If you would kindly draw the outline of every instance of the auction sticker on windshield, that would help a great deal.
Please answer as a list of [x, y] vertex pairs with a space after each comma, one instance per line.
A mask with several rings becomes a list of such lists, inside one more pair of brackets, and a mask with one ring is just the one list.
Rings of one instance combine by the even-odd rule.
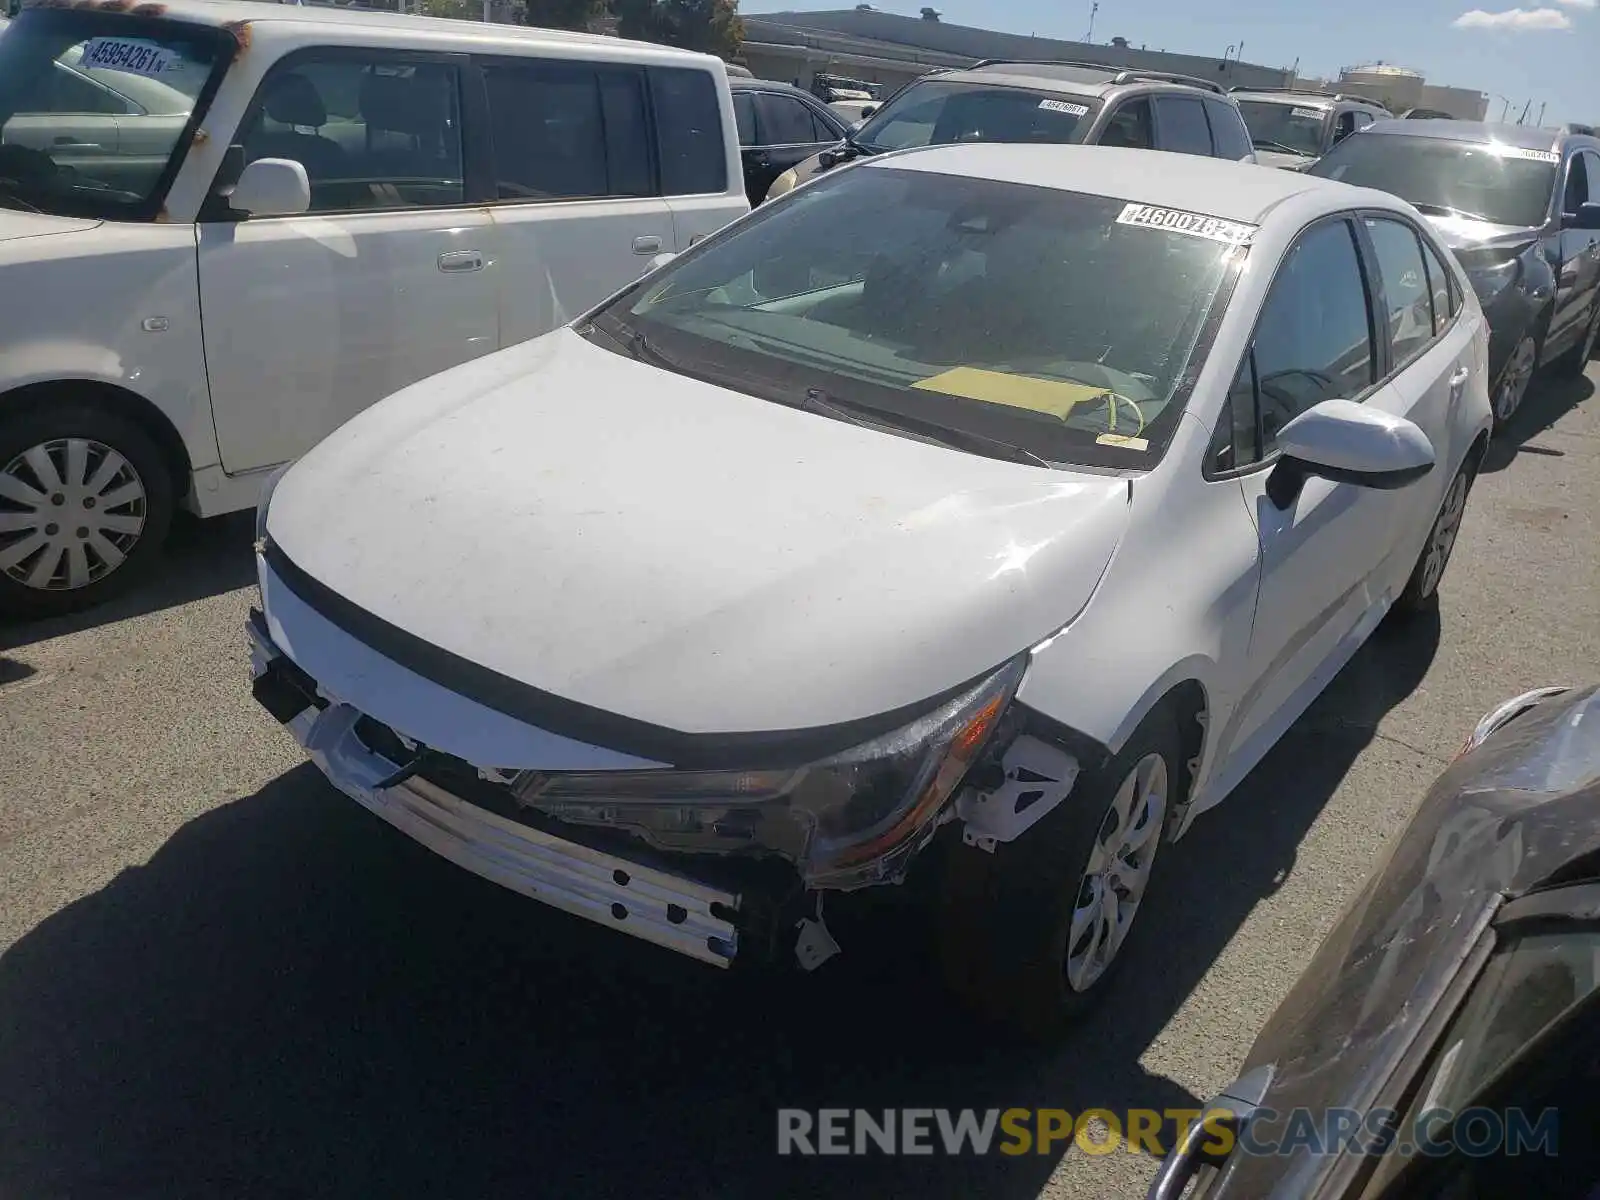
[[1320, 109], [1302, 107], [1293, 107], [1290, 114], [1295, 117], [1318, 119], [1323, 115]]
[[140, 75], [157, 76], [176, 68], [175, 56], [165, 47], [144, 40], [97, 37], [85, 43], [81, 61], [81, 66], [105, 69]]
[[1554, 152], [1507, 146], [1492, 146], [1492, 151], [1500, 157], [1513, 158], [1557, 164], [1561, 161], [1561, 156]]
[[1038, 109], [1083, 117], [1088, 111], [1087, 105], [1051, 99], [1044, 99], [1039, 102]]
[[1217, 218], [1202, 214], [1135, 203], [1128, 203], [1117, 218], [1117, 224], [1149, 227], [1203, 238], [1233, 245], [1245, 243], [1257, 229], [1256, 225]]

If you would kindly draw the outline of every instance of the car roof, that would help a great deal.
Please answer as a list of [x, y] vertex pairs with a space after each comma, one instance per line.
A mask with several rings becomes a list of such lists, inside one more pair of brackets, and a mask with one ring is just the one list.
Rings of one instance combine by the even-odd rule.
[[[1328, 107], [1336, 103], [1349, 101], [1355, 98], [1335, 96], [1320, 93], [1292, 92], [1273, 90], [1254, 91], [1245, 89], [1233, 89], [1228, 93], [1233, 99], [1285, 104], [1302, 107]], [[1377, 107], [1381, 107], [1374, 102], [1361, 100], [1357, 102]]]
[[[233, 29], [248, 25], [261, 25], [291, 33], [296, 27], [341, 26], [436, 38], [443, 33], [458, 41], [522, 41], [534, 45], [571, 47], [585, 44], [615, 50], [619, 45], [650, 52], [652, 57], [674, 57], [703, 62], [712, 56], [661, 45], [633, 42], [602, 35], [496, 23], [492, 24], [345, 7], [263, 2], [259, 0], [159, 0], [135, 7], [136, 14]], [[124, 13], [133, 6], [126, 0], [46, 0], [40, 7]]]
[[811, 93], [786, 82], [756, 78], [730, 77], [728, 81], [731, 91], [757, 91], [793, 94], [820, 103]]
[[1589, 142], [1594, 140], [1541, 128], [1489, 122], [1432, 119], [1426, 120], [1395, 119], [1376, 122], [1363, 131], [1363, 135], [1408, 136], [1469, 143], [1495, 143], [1523, 149], [1558, 151], [1565, 145], [1575, 140]]
[[1119, 87], [1139, 86], [1214, 91], [1200, 80], [1190, 83], [1179, 77], [1165, 77], [1138, 69], [1089, 63], [1009, 61], [995, 61], [923, 77], [962, 82], [983, 82], [1099, 98]]
[[1282, 201], [1309, 192], [1327, 192], [1331, 196], [1329, 207], [1376, 207], [1404, 209], [1403, 202], [1390, 195], [1295, 172], [1194, 155], [1164, 155], [1153, 170], [1152, 151], [1088, 145], [969, 143], [925, 148], [871, 158], [859, 164], [866, 169], [887, 168], [979, 177], [998, 181], [1110, 196], [1141, 204], [1179, 209], [1240, 222], [1257, 223]]

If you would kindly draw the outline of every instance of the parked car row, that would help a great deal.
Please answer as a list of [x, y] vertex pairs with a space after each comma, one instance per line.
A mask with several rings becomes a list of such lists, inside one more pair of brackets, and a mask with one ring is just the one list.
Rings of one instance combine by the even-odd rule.
[[731, 99], [720, 61], [663, 47], [500, 26], [321, 8], [176, 0], [158, 15], [135, 15], [115, 1], [28, 9], [0, 37], [0, 294], [30, 301], [8, 305], [0, 336], [0, 611], [45, 614], [93, 604], [133, 581], [157, 554], [177, 504], [205, 517], [254, 505], [265, 478], [367, 406], [404, 385], [563, 325], [645, 271], [657, 255], [682, 249], [748, 211]]

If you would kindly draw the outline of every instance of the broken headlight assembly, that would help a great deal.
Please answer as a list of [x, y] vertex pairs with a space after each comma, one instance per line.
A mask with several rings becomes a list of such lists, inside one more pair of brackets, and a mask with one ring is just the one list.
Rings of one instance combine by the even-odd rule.
[[774, 853], [795, 863], [807, 887], [849, 890], [898, 878], [912, 854], [926, 843], [970, 768], [978, 761], [1023, 677], [1026, 656], [1011, 661], [958, 696], [899, 729], [818, 761], [790, 768], [689, 771], [673, 769], [567, 773], [521, 772], [510, 784], [517, 802], [560, 820], [628, 829], [665, 851]]

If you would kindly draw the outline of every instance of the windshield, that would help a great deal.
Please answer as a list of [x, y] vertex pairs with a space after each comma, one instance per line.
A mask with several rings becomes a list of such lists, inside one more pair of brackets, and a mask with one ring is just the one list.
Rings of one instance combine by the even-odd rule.
[[1320, 156], [1326, 112], [1318, 108], [1273, 101], [1239, 100], [1238, 105], [1256, 149], [1272, 152], [1292, 153], [1313, 157]]
[[226, 63], [231, 43], [220, 31], [167, 21], [85, 11], [33, 9], [12, 22], [0, 40], [0, 205], [60, 214], [126, 219], [153, 216], [160, 206], [203, 94], [218, 65]]
[[1481, 143], [1458, 142], [1422, 136], [1366, 133], [1346, 139], [1310, 169], [1308, 173], [1394, 193], [1430, 215], [1458, 214], [1501, 225], [1537, 228], [1546, 221], [1560, 157], [1552, 153]]
[[971, 83], [926, 81], [907, 88], [869, 120], [853, 140], [871, 152], [962, 142], [1063, 143], [1078, 142], [1092, 121], [1093, 102], [1048, 92]]
[[994, 440], [1051, 463], [1147, 466], [1159, 455], [1181, 414], [1185, 374], [1219, 292], [1251, 228], [1104, 197], [940, 173], [872, 167], [822, 178], [615, 299], [594, 323], [622, 347], [663, 367], [780, 402], [867, 414], [903, 431], [950, 432]]

